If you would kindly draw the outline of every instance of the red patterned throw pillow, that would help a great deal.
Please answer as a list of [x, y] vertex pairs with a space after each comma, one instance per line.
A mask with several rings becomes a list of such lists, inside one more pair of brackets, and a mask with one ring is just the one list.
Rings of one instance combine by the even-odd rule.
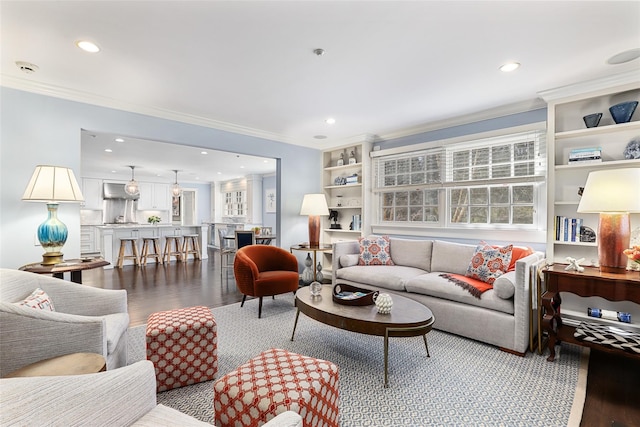
[[500, 276], [505, 273], [508, 269], [511, 261], [513, 245], [509, 245], [504, 247], [492, 247], [482, 240], [477, 246], [466, 273], [466, 276], [491, 284]]
[[358, 262], [358, 265], [394, 265], [390, 255], [389, 236], [385, 235], [386, 236], [372, 236], [359, 238], [360, 250], [360, 254]]
[[24, 306], [36, 309], [55, 311], [54, 306], [50, 298], [47, 293], [40, 288], [37, 288], [26, 298], [22, 301], [15, 303], [17, 305]]

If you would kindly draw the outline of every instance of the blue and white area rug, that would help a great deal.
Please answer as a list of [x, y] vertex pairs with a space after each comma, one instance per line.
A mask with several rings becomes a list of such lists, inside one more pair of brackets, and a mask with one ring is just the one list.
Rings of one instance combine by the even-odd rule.
[[[324, 325], [301, 314], [294, 341], [290, 340], [296, 312], [291, 295], [282, 295], [273, 300], [265, 298], [262, 319], [257, 319], [257, 300], [247, 302], [243, 308], [235, 304], [212, 310], [217, 323], [219, 377], [268, 348], [280, 348], [302, 354], [332, 361], [340, 367], [340, 427], [377, 426], [564, 426], [580, 422], [586, 378], [585, 357], [581, 357], [581, 348], [563, 343], [558, 349], [555, 362], [547, 362], [546, 357], [529, 353], [524, 358], [509, 354], [489, 345], [435, 330], [427, 335], [431, 357], [427, 359], [423, 338], [391, 338], [389, 346], [389, 388], [383, 388], [383, 338], [352, 333]], [[158, 402], [172, 407], [206, 422], [213, 423], [213, 381], [158, 393]], [[144, 325], [129, 329], [129, 364], [145, 358]]]

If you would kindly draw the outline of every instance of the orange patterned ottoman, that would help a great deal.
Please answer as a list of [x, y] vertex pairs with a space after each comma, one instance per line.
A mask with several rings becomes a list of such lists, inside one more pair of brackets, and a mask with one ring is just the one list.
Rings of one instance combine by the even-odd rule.
[[214, 385], [214, 400], [215, 422], [218, 427], [260, 426], [282, 412], [290, 410], [301, 414], [304, 427], [338, 426], [338, 367], [331, 362], [305, 356], [279, 349], [269, 349], [216, 381]]
[[154, 313], [149, 316], [146, 328], [146, 347], [147, 359], [153, 362], [155, 368], [157, 387], [158, 392], [189, 385], [214, 379], [218, 369], [217, 350], [217, 337], [216, 324], [210, 309], [203, 306], [187, 308]]

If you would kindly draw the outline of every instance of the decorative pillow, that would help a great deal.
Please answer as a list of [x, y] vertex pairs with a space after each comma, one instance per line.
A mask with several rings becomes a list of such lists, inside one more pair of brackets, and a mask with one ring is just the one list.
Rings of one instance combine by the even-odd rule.
[[54, 306], [49, 296], [41, 288], [37, 288], [26, 298], [22, 301], [15, 303], [17, 305], [24, 306], [36, 309], [55, 311]]
[[513, 245], [509, 245], [501, 248], [495, 248], [481, 241], [476, 249], [466, 273], [466, 276], [492, 284], [499, 276], [506, 272], [509, 266], [512, 255], [512, 251]]
[[[514, 296], [515, 292], [515, 286], [513, 282], [515, 279], [515, 274], [506, 274], [502, 275], [494, 281], [493, 286], [494, 291], [497, 296], [502, 299], [510, 299]], [[509, 271], [506, 273], [510, 273]]]
[[344, 254], [346, 255], [341, 255], [339, 260], [340, 262], [341, 267], [349, 267], [358, 265], [359, 259], [359, 255], [357, 254]]
[[360, 253], [358, 265], [394, 265], [390, 255], [390, 245], [389, 236], [385, 235], [386, 236], [372, 236], [359, 238]]
[[512, 250], [512, 255], [510, 263], [506, 272], [515, 271], [516, 267], [516, 263], [518, 260], [534, 253], [533, 249], [529, 247], [520, 247], [514, 246]]

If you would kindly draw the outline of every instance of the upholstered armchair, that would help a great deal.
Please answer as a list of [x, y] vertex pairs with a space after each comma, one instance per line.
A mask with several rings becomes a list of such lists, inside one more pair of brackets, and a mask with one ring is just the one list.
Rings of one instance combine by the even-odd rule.
[[[26, 365], [46, 359], [62, 355], [79, 352], [88, 352], [102, 354], [107, 362], [107, 370], [127, 365], [127, 340], [126, 333], [129, 323], [129, 317], [127, 311], [127, 295], [125, 290], [108, 290], [90, 287], [43, 275], [10, 269], [0, 269], [0, 376], [4, 376]], [[34, 308], [13, 304], [27, 298], [37, 288], [42, 289], [50, 299], [55, 311]]]
[[298, 289], [299, 279], [297, 258], [285, 250], [275, 246], [265, 245], [249, 245], [238, 250], [234, 262], [234, 271], [236, 283], [239, 290], [244, 294], [241, 307], [245, 304], [246, 296], [259, 297], [259, 310], [258, 317], [261, 318], [263, 296], [272, 296], [288, 292], [294, 292]]

